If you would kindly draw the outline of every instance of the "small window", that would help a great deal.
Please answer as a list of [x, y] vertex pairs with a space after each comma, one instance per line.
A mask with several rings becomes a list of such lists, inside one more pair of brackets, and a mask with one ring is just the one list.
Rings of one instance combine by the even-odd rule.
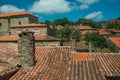
[[0, 23], [0, 27], [2, 27], [2, 23]]
[[49, 46], [58, 46], [58, 44], [49, 44]]
[[39, 29], [35, 29], [33, 30], [34, 34], [40, 34], [40, 30]]
[[18, 30], [17, 33], [20, 34], [21, 32], [22, 31]]
[[21, 25], [21, 22], [19, 22], [19, 25]]

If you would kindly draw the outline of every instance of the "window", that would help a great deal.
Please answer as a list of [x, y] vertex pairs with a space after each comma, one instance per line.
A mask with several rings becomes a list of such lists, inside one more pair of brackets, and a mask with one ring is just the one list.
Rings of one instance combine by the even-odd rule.
[[49, 46], [58, 46], [58, 44], [49, 44]]
[[21, 22], [19, 22], [19, 25], [21, 25]]
[[18, 30], [17, 33], [20, 34], [21, 32], [22, 31]]
[[40, 30], [39, 29], [35, 29], [33, 30], [34, 34], [40, 34]]
[[2, 27], [2, 23], [0, 23], [0, 29]]

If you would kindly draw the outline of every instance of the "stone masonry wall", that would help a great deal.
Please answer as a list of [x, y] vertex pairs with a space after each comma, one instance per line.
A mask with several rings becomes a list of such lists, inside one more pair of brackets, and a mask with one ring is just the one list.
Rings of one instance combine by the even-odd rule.
[[34, 53], [35, 51], [35, 45], [34, 41], [35, 43], [34, 39], [33, 32], [23, 32], [20, 34], [19, 35], [18, 47], [19, 55], [22, 67], [33, 67], [35, 63]]
[[76, 51], [76, 37], [75, 36], [71, 36], [70, 39], [71, 49], [72, 51]]
[[8, 18], [1, 18], [0, 21], [0, 36], [5, 35], [7, 35], [9, 33], [9, 29], [8, 25], [9, 27]]
[[27, 24], [29, 23], [28, 17], [26, 16], [21, 16], [17, 17], [12, 17], [10, 20], [10, 26], [14, 26], [18, 25]]
[[[39, 34], [43, 34], [47, 35], [47, 27], [34, 27], [32, 28], [11, 28], [10, 33], [11, 31], [11, 35], [18, 35], [18, 31], [24, 31], [28, 30], [29, 31], [33, 31], [34, 33], [34, 30], [38, 30], [39, 32]], [[36, 34], [35, 32], [34, 34]]]

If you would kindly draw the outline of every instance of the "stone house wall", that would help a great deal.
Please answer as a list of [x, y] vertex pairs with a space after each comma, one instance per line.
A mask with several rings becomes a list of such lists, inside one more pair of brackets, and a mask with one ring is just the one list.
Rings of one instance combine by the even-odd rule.
[[43, 34], [47, 35], [47, 27], [30, 27], [32, 28], [28, 27], [30, 28], [12, 28], [10, 29], [11, 35], [18, 35], [19, 30], [20, 31], [24, 31], [28, 30], [29, 31], [33, 31], [35, 35], [36, 34]]
[[23, 24], [37, 23], [38, 23], [38, 17], [31, 15], [21, 15], [23, 16], [18, 15], [20, 16], [16, 16], [4, 17], [0, 18], [0, 36], [9, 35], [10, 30], [10, 26], [22, 25]]
[[9, 32], [9, 28], [8, 25], [9, 27], [9, 22], [8, 18], [0, 18], [0, 36], [5, 35], [7, 35]]
[[36, 47], [43, 46], [60, 46], [60, 41], [41, 41], [43, 42], [36, 41], [35, 44]]
[[38, 19], [37, 21], [38, 18], [30, 15], [24, 15], [22, 16], [15, 16], [11, 17], [10, 22], [10, 26], [13, 26], [27, 24], [34, 23], [38, 23]]

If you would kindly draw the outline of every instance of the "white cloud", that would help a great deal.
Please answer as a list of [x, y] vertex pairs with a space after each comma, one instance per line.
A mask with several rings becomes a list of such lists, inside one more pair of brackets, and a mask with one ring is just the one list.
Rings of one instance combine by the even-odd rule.
[[70, 2], [68, 2], [65, 0], [38, 0], [40, 1], [35, 1], [33, 5], [32, 6], [29, 11], [31, 12], [40, 13], [50, 14], [55, 13], [62, 13], [71, 11], [72, 8], [70, 6]]
[[79, 2], [83, 4], [87, 4], [88, 5], [93, 4], [97, 2], [99, 2], [99, 0], [76, 0]]
[[11, 12], [23, 11], [25, 9], [20, 9], [15, 6], [11, 5], [2, 5], [4, 6], [0, 6], [0, 13], [4, 13]]
[[87, 19], [94, 19], [99, 20], [103, 18], [102, 12], [100, 11], [96, 12], [94, 12], [89, 14], [86, 16], [84, 17]]
[[81, 11], [82, 10], [90, 8], [88, 6], [88, 5], [83, 4], [83, 5], [80, 6]]
[[75, 0], [81, 3], [80, 8], [81, 10], [86, 9], [90, 8], [89, 7], [89, 5], [99, 2], [99, 0]]

